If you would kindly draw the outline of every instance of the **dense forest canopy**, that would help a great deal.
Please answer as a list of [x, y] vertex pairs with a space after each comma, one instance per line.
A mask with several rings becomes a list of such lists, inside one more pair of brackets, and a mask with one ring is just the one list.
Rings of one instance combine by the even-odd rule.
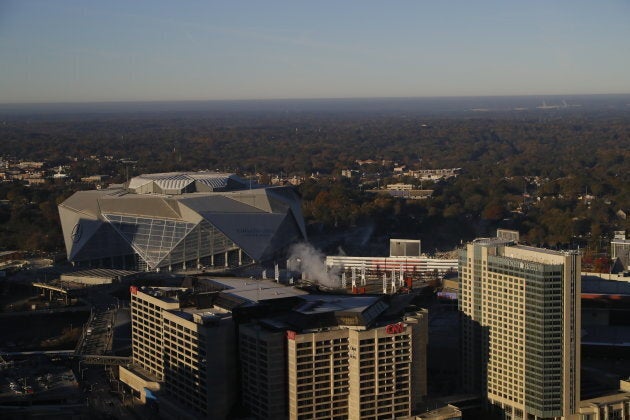
[[[628, 221], [622, 214], [630, 212], [630, 114], [624, 111], [591, 113], [581, 110], [556, 110], [549, 112], [478, 114], [456, 117], [379, 114], [336, 115], [311, 113], [258, 115], [250, 114], [213, 115], [209, 114], [108, 115], [55, 118], [8, 117], [0, 126], [0, 156], [7, 160], [43, 160], [51, 167], [67, 167], [72, 181], [92, 174], [109, 174], [113, 183], [140, 173], [204, 169], [236, 172], [243, 175], [260, 174], [299, 175], [307, 180], [297, 188], [302, 193], [305, 217], [316, 233], [370, 226], [377, 238], [392, 235], [420, 237], [429, 248], [446, 249], [500, 226], [518, 229], [528, 243], [557, 247], [586, 246], [603, 251], [614, 230], [628, 229]], [[0, 199], [7, 201], [0, 208], [0, 248], [51, 249], [62, 246], [55, 205], [76, 190], [94, 186], [52, 180], [40, 186], [26, 187], [18, 182], [0, 184]], [[401, 182], [392, 177], [393, 164], [416, 168], [462, 168], [458, 177], [424, 186], [435, 190], [428, 200], [404, 200], [365, 191], [374, 187], [374, 176], [381, 182]], [[386, 165], [357, 165], [357, 159], [387, 160]], [[341, 169], [356, 169], [359, 176], [348, 179], [340, 177]]]

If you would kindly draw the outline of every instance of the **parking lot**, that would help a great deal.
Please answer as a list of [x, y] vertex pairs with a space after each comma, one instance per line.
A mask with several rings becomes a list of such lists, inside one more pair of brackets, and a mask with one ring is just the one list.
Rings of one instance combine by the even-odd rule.
[[82, 400], [81, 394], [78, 383], [71, 368], [63, 364], [57, 364], [45, 358], [31, 359], [24, 361], [5, 361], [0, 372], [0, 401], [17, 401], [27, 399], [64, 400], [73, 399]]

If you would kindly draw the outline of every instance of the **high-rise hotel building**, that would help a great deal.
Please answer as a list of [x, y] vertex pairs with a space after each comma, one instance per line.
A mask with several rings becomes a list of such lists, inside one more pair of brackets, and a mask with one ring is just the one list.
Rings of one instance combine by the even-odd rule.
[[311, 295], [305, 291], [268, 281], [227, 278], [200, 280], [190, 287], [131, 287], [133, 364], [120, 367], [120, 380], [143, 402], [155, 397], [161, 418], [192, 419], [215, 419], [228, 418], [236, 413], [259, 419], [385, 419], [409, 417], [418, 407], [427, 393], [426, 349], [428, 340], [428, 311], [414, 305], [415, 294], [393, 296]]
[[174, 287], [137, 288], [131, 287], [132, 342], [133, 362], [132, 366], [120, 368], [121, 381], [129, 386], [136, 397], [144, 401], [147, 397], [146, 389], [159, 392], [160, 415], [167, 418], [193, 419], [200, 418], [223, 418], [227, 416], [237, 398], [237, 384], [233, 372], [236, 368], [235, 353], [235, 336], [231, 313], [225, 309], [210, 305], [199, 305], [199, 295], [195, 295], [191, 289]]
[[461, 252], [459, 264], [460, 288], [459, 308], [462, 315], [462, 363], [463, 385], [468, 392], [477, 393], [481, 391], [492, 409], [501, 414], [504, 418], [533, 420], [544, 419], [574, 418], [579, 410], [580, 394], [580, 257], [577, 252], [561, 252], [518, 245], [512, 239], [504, 238], [476, 239]]
[[[153, 398], [158, 399], [159, 411], [161, 418], [192, 419], [204, 418], [219, 419], [228, 417], [238, 402], [238, 372], [237, 327], [234, 311], [238, 312], [243, 319], [248, 317], [248, 310], [253, 311], [269, 312], [269, 307], [278, 310], [295, 305], [294, 300], [308, 292], [273, 282], [234, 278], [214, 279], [198, 279], [195, 287], [130, 287], [133, 364], [119, 367], [120, 379], [129, 389], [136, 398], [143, 402]], [[275, 354], [277, 349], [269, 348], [267, 355], [276, 366], [278, 359], [284, 367], [284, 358]], [[279, 389], [280, 397], [284, 399], [286, 392]]]
[[427, 394], [426, 371], [426, 351], [428, 332], [428, 311], [423, 309], [415, 309], [375, 296], [356, 296], [312, 295], [299, 298], [304, 302], [287, 314], [268, 318], [240, 327], [240, 357], [242, 365], [243, 403], [257, 419], [360, 419], [407, 418]]

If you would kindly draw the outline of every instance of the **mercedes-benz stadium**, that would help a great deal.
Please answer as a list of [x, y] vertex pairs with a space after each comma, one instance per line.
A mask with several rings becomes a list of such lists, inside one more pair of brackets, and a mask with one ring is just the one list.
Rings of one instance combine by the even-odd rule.
[[291, 187], [265, 187], [252, 184], [233, 174], [206, 172], [179, 172], [141, 175], [133, 178], [126, 184], [99, 190], [77, 192], [58, 206], [68, 259], [75, 265], [134, 269], [151, 271], [193, 269], [204, 267], [231, 267], [249, 263], [269, 261], [282, 257], [291, 244], [307, 238], [298, 195]]

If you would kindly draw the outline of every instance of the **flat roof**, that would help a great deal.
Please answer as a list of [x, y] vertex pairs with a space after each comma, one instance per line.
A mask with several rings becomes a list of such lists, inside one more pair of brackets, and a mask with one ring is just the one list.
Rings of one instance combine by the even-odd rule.
[[630, 326], [599, 326], [583, 326], [581, 339], [582, 345], [605, 346], [628, 347], [630, 346]]
[[125, 369], [147, 382], [160, 382], [157, 376], [148, 371], [138, 364], [132, 363], [131, 365], [121, 366], [121, 368]]
[[611, 280], [607, 280], [595, 277], [582, 276], [582, 287], [581, 293], [584, 294], [618, 295], [626, 295], [630, 296], [630, 282]]
[[256, 279], [249, 277], [209, 277], [203, 276], [198, 279], [216, 286], [226, 289], [232, 289], [245, 290], [257, 287], [263, 285], [267, 288], [274, 287], [286, 287], [285, 285], [266, 279]]
[[546, 254], [553, 255], [563, 256], [571, 254], [577, 254], [577, 251], [560, 251], [543, 248], [534, 247], [530, 246], [522, 245], [516, 245], [511, 248], [515, 248], [524, 250], [533, 251]]
[[262, 287], [257, 289], [255, 288], [244, 290], [230, 290], [222, 292], [224, 294], [232, 295], [251, 302], [258, 302], [266, 300], [290, 297], [294, 297], [307, 295], [307, 292], [297, 288], [284, 286], [286, 287], [270, 288], [266, 288]]
[[451, 405], [447, 405], [442, 407], [420, 414], [412, 418], [419, 419], [438, 419], [440, 420], [446, 418], [461, 418], [462, 412], [456, 407]]
[[140, 273], [136, 271], [123, 270], [115, 269], [87, 269], [89, 270], [70, 271], [72, 272], [63, 273], [62, 276], [79, 277], [93, 277], [104, 278], [125, 277]]
[[315, 314], [341, 311], [346, 312], [352, 312], [361, 313], [378, 301], [382, 298], [379, 296], [333, 295], [307, 295], [299, 298], [305, 302], [295, 308], [294, 311], [304, 314]]
[[630, 393], [626, 392], [617, 392], [617, 393], [580, 401], [580, 407], [585, 407], [591, 404], [601, 405], [602, 404], [608, 404], [617, 402], [630, 400]]
[[192, 322], [194, 315], [200, 315], [202, 319], [210, 318], [215, 319], [223, 319], [232, 318], [232, 313], [223, 309], [214, 307], [210, 308], [185, 307], [183, 308], [167, 311], [182, 318]]
[[478, 238], [473, 240], [472, 243], [476, 245], [486, 246], [490, 246], [507, 245], [513, 243], [513, 241], [502, 238], [494, 237], [490, 237], [486, 238]]
[[220, 293], [230, 295], [251, 302], [258, 302], [266, 300], [309, 295], [306, 291], [269, 280], [257, 280], [250, 278], [203, 278], [204, 281], [221, 288]]
[[381, 316], [387, 317], [386, 311], [391, 308], [382, 296], [333, 295], [321, 294], [304, 296], [299, 298], [302, 302], [292, 309], [285, 318], [285, 322], [294, 326], [299, 330], [304, 330], [348, 326], [361, 326], [366, 327], [371, 325]]
[[139, 292], [143, 293], [165, 302], [171, 303], [180, 301], [178, 295], [188, 292], [188, 293], [192, 294], [192, 289], [183, 287], [168, 287], [162, 286], [156, 287], [146, 286], [142, 286], [138, 288]]

